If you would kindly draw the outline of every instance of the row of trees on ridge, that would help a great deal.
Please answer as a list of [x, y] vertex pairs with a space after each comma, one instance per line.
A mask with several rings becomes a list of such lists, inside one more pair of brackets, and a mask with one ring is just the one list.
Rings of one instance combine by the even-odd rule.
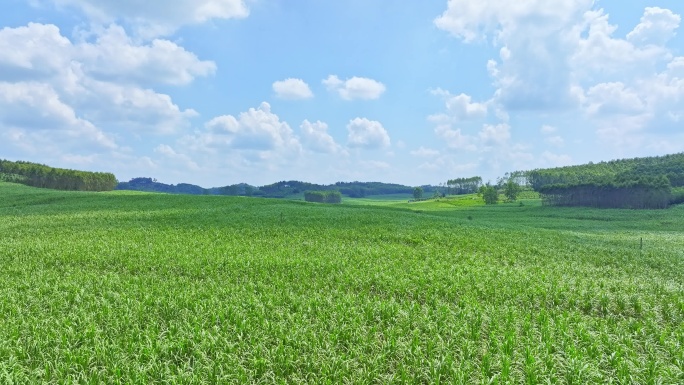
[[50, 167], [45, 165], [35, 163], [20, 161], [14, 162], [6, 160], [0, 160], [0, 174], [4, 175], [3, 179], [36, 187], [63, 190], [94, 191], [109, 191], [114, 189], [118, 183], [115, 176], [111, 173], [82, 171]]
[[455, 195], [470, 194], [477, 193], [480, 188], [483, 184], [482, 178], [478, 176], [473, 177], [463, 178], [457, 178], [448, 180], [446, 184], [447, 190], [447, 194], [451, 195]]

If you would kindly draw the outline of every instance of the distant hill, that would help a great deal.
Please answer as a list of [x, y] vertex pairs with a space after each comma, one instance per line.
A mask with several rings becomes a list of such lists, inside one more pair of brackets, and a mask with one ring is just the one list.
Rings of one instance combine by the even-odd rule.
[[[322, 185], [299, 181], [282, 181], [262, 186], [254, 186], [244, 183], [212, 188], [205, 188], [195, 185], [182, 183], [175, 185], [162, 183], [153, 178], [145, 177], [138, 177], [126, 182], [120, 182], [117, 187], [118, 190], [129, 190], [178, 194], [210, 195], [248, 196], [274, 198], [287, 198], [298, 196], [306, 191], [318, 191], [335, 190], [349, 197], [362, 197], [375, 195], [396, 194], [412, 194], [414, 187], [396, 184], [377, 182], [339, 182], [329, 185]], [[425, 185], [421, 186], [426, 194], [432, 194], [443, 189], [438, 186]]]
[[141, 177], [132, 179], [128, 182], [119, 182], [116, 188], [118, 190], [130, 190], [152, 192], [158, 192], [180, 194], [205, 195], [209, 194], [208, 190], [196, 185], [182, 183], [177, 185], [159, 183], [156, 179]]

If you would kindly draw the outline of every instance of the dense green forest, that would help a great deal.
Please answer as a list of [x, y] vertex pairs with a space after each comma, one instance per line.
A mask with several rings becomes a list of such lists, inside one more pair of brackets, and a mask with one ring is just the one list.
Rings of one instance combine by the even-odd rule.
[[625, 159], [581, 165], [535, 170], [524, 172], [528, 184], [536, 191], [540, 193], [545, 204], [564, 206], [584, 206], [606, 208], [664, 208], [672, 204], [684, 201], [680, 190], [675, 188], [684, 186], [684, 153], [661, 156]]
[[35, 187], [63, 190], [94, 191], [109, 191], [114, 189], [117, 185], [116, 177], [112, 173], [96, 172], [90, 172], [59, 168], [55, 168], [40, 164], [22, 161], [13, 162], [6, 160], [0, 160], [0, 180], [10, 182], [19, 183]]

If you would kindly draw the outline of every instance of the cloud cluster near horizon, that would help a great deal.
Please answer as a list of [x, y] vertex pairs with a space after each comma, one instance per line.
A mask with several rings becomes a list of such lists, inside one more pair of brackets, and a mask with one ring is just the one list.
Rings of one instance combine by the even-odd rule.
[[[414, 24], [444, 41], [444, 48], [432, 52], [436, 61], [453, 47], [465, 50], [496, 52], [487, 60], [466, 62], [473, 72], [478, 68], [488, 77], [476, 83], [467, 72], [435, 72], [415, 65], [411, 52], [391, 51], [361, 55], [354, 45], [376, 42], [377, 46], [392, 46], [392, 38], [368, 36], [338, 50], [308, 34], [302, 41], [290, 40], [288, 59], [272, 47], [251, 45], [251, 34], [229, 33], [236, 28], [250, 28], [270, 8], [238, 0], [214, 0], [140, 3], [82, 0], [35, 0], [25, 6], [37, 16], [23, 25], [0, 28], [0, 49], [7, 54], [0, 57], [0, 149], [6, 157], [43, 162], [62, 167], [109, 170], [121, 178], [150, 175], [169, 182], [192, 182], [210, 186], [244, 181], [257, 184], [289, 178], [323, 182], [384, 179], [409, 184], [435, 183], [467, 173], [491, 178], [513, 170], [562, 165], [584, 161], [684, 151], [684, 135], [680, 122], [684, 116], [684, 56], [679, 56], [683, 44], [677, 34], [682, 19], [677, 11], [656, 5], [642, 9], [637, 25], [613, 25], [608, 1], [600, 9], [593, 0], [522, 1], [489, 0], [476, 3], [466, 0], [449, 0], [433, 16], [433, 25]], [[225, 33], [228, 42], [197, 40], [192, 33]], [[64, 14], [77, 11], [81, 21], [68, 29]], [[333, 33], [354, 35], [346, 26], [329, 24]], [[316, 53], [335, 56], [333, 61], [315, 60]], [[270, 10], [272, 18], [285, 17], [287, 12]], [[268, 49], [274, 50], [272, 64], [256, 58], [270, 57]], [[388, 63], [380, 70], [373, 62]]]

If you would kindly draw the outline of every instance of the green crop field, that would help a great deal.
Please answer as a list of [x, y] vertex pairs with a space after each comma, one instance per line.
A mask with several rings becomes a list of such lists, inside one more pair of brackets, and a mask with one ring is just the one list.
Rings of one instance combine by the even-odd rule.
[[412, 203], [365, 200], [334, 205], [252, 198], [119, 192], [95, 193], [50, 191], [0, 182], [0, 384], [296, 383], [359, 384], [383, 383], [548, 384], [684, 384], [684, 205], [658, 211], [605, 210], [545, 207], [533, 199], [487, 207], [470, 198]]

